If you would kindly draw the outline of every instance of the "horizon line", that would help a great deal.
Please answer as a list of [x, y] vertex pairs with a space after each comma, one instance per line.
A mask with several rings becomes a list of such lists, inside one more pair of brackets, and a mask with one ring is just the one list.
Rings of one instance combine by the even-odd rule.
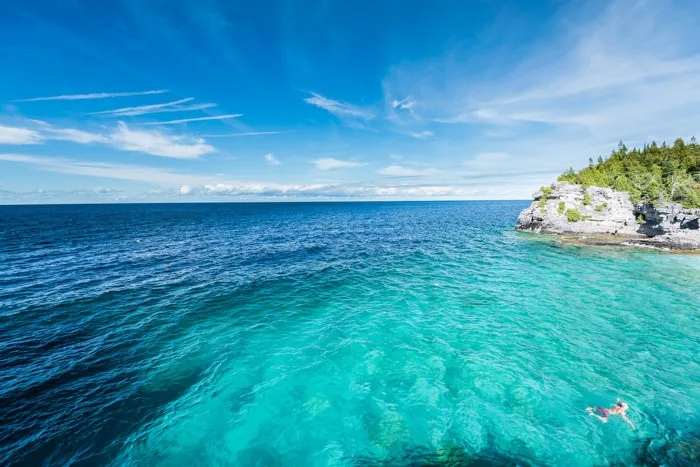
[[224, 201], [161, 201], [155, 202], [151, 201], [97, 202], [83, 202], [79, 203], [69, 202], [63, 203], [59, 202], [41, 203], [0, 203], [0, 207], [29, 206], [75, 206], [98, 205], [119, 205], [174, 204], [186, 205], [187, 204], [293, 204], [336, 203], [399, 203], [422, 202], [522, 202], [527, 201], [531, 203], [532, 199], [519, 199], [514, 198], [510, 199], [389, 199], [385, 200], [377, 199], [352, 199], [298, 200], [268, 200]]

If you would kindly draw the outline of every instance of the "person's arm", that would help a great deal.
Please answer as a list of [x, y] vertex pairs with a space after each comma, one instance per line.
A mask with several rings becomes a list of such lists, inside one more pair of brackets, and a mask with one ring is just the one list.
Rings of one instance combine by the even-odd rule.
[[636, 429], [636, 428], [633, 422], [624, 414], [623, 415], [622, 413], [621, 418], [625, 421], [634, 429]]

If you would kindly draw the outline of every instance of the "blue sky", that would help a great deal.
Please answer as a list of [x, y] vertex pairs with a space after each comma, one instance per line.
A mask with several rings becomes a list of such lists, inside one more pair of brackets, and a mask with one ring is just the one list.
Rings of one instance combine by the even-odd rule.
[[0, 78], [0, 203], [120, 202], [368, 199], [527, 199], [539, 185], [548, 183], [566, 168], [586, 165], [588, 158], [607, 154], [621, 139], [629, 145], [700, 135], [700, 22], [696, 1], [637, 0], [589, 1], [315, 1], [244, 2], [211, 0], [183, 1], [124, 0], [115, 2], [7, 0], [0, 3], [0, 54], [4, 66]]

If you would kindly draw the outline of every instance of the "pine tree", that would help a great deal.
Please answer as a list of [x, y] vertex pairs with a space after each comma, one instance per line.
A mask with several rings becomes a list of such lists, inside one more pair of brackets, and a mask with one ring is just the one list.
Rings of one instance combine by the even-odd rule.
[[654, 203], [666, 201], [678, 202], [688, 207], [700, 207], [700, 146], [693, 137], [688, 144], [679, 137], [671, 147], [664, 143], [659, 147], [655, 141], [641, 149], [634, 148], [630, 150], [621, 142], [607, 160], [599, 156], [594, 166], [593, 158], [589, 158], [589, 165], [578, 172], [570, 168], [560, 176], [558, 180], [581, 185], [585, 187], [592, 186], [611, 187], [619, 191], [629, 192], [632, 200], [636, 203]]

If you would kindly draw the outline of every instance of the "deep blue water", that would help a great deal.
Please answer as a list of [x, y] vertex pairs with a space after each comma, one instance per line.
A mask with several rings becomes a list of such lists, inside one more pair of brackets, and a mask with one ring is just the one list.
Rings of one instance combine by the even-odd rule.
[[[512, 231], [518, 213], [528, 202], [444, 202], [420, 203], [203, 204], [0, 207], [0, 465], [374, 465], [699, 465], [700, 451], [700, 257], [643, 250], [565, 246], [553, 240]], [[605, 425], [585, 414], [585, 407], [611, 405], [618, 396], [628, 402], [635, 431], [615, 417]]]

